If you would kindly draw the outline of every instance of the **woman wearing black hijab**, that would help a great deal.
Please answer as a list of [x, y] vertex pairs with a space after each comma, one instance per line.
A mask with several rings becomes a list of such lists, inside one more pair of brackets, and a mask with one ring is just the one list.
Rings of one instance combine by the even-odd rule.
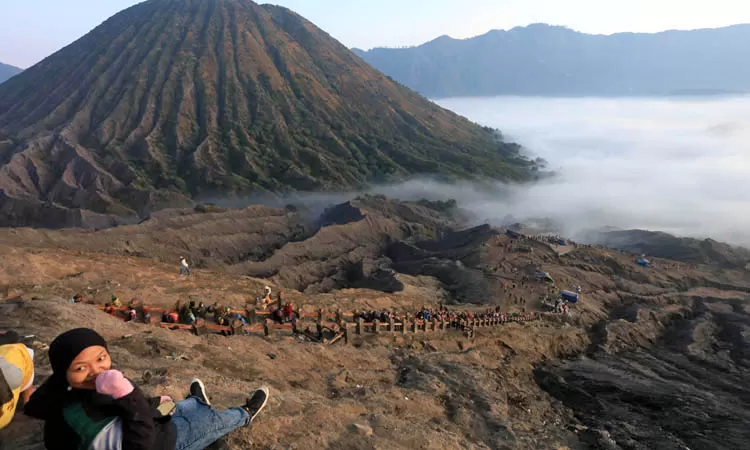
[[198, 450], [203, 449], [238, 427], [249, 425], [264, 406], [268, 396], [267, 387], [256, 390], [243, 406], [222, 411], [213, 410], [201, 380], [194, 380], [190, 387], [190, 397], [176, 404], [172, 411], [163, 408], [172, 401], [167, 397], [149, 399], [120, 372], [111, 368], [112, 364], [105, 340], [92, 329], [78, 328], [61, 334], [50, 345], [49, 356], [53, 374], [33, 395], [24, 409], [25, 414], [45, 421], [44, 440], [47, 450]]

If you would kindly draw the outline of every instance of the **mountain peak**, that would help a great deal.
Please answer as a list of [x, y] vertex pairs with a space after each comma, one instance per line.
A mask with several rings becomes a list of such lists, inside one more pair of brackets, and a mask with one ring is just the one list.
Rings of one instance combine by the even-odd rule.
[[0, 62], [0, 83], [2, 83], [8, 79], [22, 72], [24, 70], [17, 67]]
[[236, 0], [152, 0], [129, 8], [111, 18], [85, 36], [0, 86], [0, 198], [1, 224], [63, 225], [81, 209], [109, 218], [141, 216], [158, 207], [189, 204], [194, 197], [297, 190], [333, 190], [355, 188], [369, 182], [394, 180], [417, 174], [456, 178], [488, 177], [517, 179], [526, 177], [528, 164], [496, 138], [496, 134], [432, 103], [381, 74], [313, 24], [286, 8]]

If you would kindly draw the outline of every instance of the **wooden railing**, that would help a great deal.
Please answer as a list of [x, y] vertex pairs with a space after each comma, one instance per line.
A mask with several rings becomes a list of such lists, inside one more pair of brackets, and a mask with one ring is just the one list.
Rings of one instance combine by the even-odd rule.
[[[354, 321], [355, 314], [340, 311], [330, 312], [321, 309], [316, 312], [299, 313], [299, 319], [286, 323], [278, 323], [269, 319], [271, 312], [255, 310], [230, 310], [231, 314], [240, 314], [247, 318], [248, 324], [244, 324], [240, 319], [232, 319], [229, 326], [208, 323], [204, 318], [197, 318], [195, 324], [167, 323], [161, 321], [163, 312], [176, 313], [176, 309], [157, 308], [138, 305], [131, 307], [106, 308], [100, 305], [95, 305], [99, 310], [115, 312], [115, 317], [125, 320], [130, 310], [135, 308], [137, 317], [136, 321], [173, 330], [183, 330], [190, 331], [197, 335], [201, 335], [214, 332], [226, 335], [254, 335], [273, 336], [280, 330], [291, 331], [292, 335], [301, 334], [324, 343], [331, 344], [340, 340], [347, 342], [352, 335], [397, 333], [404, 334], [447, 332], [451, 330], [463, 332], [472, 337], [476, 329], [500, 326], [510, 322], [526, 322], [540, 319], [540, 313], [503, 314], [498, 317], [444, 320], [433, 319], [429, 320], [416, 319], [396, 321], [392, 319], [386, 322], [377, 321], [366, 322], [361, 317]], [[328, 338], [324, 337], [325, 331], [329, 334]], [[315, 333], [310, 329], [315, 326]]]

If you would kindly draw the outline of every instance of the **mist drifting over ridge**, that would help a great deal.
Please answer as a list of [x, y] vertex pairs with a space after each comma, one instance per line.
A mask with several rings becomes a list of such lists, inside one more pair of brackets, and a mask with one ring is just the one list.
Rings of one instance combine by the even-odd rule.
[[[416, 178], [400, 183], [375, 186], [368, 192], [403, 200], [455, 200], [474, 224], [506, 225], [516, 221], [549, 220], [567, 237], [580, 238], [582, 232], [608, 227], [662, 231], [680, 236], [715, 239], [738, 245], [750, 246], [750, 138], [750, 97], [723, 97], [655, 99], [494, 97], [441, 99], [438, 103], [481, 124], [501, 129], [507, 140], [521, 143], [532, 157], [545, 158], [556, 175], [532, 184], [475, 183], [465, 182], [446, 183], [427, 178]], [[312, 193], [301, 192], [287, 196], [215, 201], [226, 206], [242, 206], [253, 202], [281, 206], [288, 203], [304, 204], [314, 214], [322, 213], [326, 207], [352, 199], [364, 192]]]
[[437, 103], [484, 125], [500, 128], [509, 137], [548, 161], [558, 176], [534, 185], [504, 188], [509, 195], [493, 199], [482, 195], [470, 196], [462, 206], [492, 219], [510, 214], [521, 219], [545, 217], [561, 223], [566, 233], [573, 235], [582, 230], [607, 226], [647, 229], [700, 238], [707, 237], [743, 245], [750, 245], [750, 188], [746, 182], [750, 177], [750, 97], [663, 98], [658, 99], [586, 98], [537, 98], [500, 97], [496, 98], [458, 98], [442, 100]]

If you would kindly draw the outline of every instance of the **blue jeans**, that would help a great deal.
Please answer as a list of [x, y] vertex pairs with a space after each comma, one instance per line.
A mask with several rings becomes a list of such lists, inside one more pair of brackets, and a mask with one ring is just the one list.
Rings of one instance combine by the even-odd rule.
[[187, 274], [185, 275], [190, 276], [190, 269], [186, 267], [182, 267], [181, 265], [180, 270], [180, 275]]
[[192, 396], [177, 404], [175, 412], [170, 421], [176, 425], [177, 437], [175, 450], [202, 450], [237, 428], [249, 424], [250, 416], [246, 410], [240, 407], [233, 408], [222, 411], [217, 411]]

